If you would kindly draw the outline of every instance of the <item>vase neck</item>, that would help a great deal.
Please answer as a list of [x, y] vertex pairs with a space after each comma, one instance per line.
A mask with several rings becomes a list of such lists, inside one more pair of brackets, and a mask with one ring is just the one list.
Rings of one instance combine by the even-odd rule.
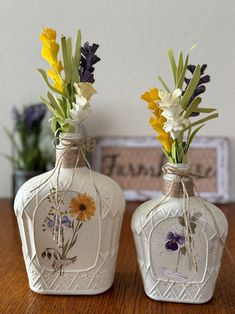
[[163, 191], [164, 195], [169, 195], [170, 197], [181, 198], [182, 198], [185, 193], [189, 196], [193, 196], [194, 194], [194, 185], [193, 180], [190, 176], [189, 174], [190, 170], [190, 165], [188, 164], [170, 164], [168, 163], [164, 168], [164, 177], [163, 175], [164, 180]]
[[80, 133], [60, 133], [59, 138], [59, 143], [56, 147], [56, 162], [60, 162], [58, 161], [61, 160], [61, 168], [75, 168], [83, 167], [85, 166], [85, 162], [84, 157], [85, 152], [82, 145], [82, 140], [83, 138]]

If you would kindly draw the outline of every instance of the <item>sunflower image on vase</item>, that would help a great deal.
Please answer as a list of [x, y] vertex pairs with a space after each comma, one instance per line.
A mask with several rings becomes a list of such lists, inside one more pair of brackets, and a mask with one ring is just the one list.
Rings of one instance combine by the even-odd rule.
[[[75, 244], [76, 244], [79, 237], [79, 231], [86, 222], [90, 221], [95, 214], [96, 206], [94, 199], [86, 193], [78, 193], [70, 199], [66, 207], [60, 193], [56, 193], [56, 189], [52, 187], [51, 194], [46, 198], [51, 205], [48, 213], [42, 225], [43, 232], [51, 232], [53, 239], [59, 243], [58, 248], [48, 247], [41, 252], [41, 257], [50, 261], [53, 269], [53, 273], [58, 272], [63, 275], [65, 268], [71, 264], [75, 263], [77, 259], [77, 256], [71, 256], [71, 251]], [[55, 209], [58, 208], [58, 203], [60, 207], [59, 214], [59, 219]], [[58, 236], [60, 237], [60, 241], [58, 241]], [[61, 209], [62, 207], [67, 209]]]

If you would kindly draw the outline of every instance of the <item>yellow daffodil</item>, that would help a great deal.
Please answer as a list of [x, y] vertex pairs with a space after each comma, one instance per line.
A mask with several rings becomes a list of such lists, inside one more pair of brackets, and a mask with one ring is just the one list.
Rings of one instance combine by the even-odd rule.
[[40, 35], [40, 39], [43, 43], [47, 43], [50, 40], [55, 41], [56, 39], [56, 31], [51, 28], [44, 28], [43, 32]]
[[63, 92], [64, 88], [63, 85], [63, 81], [60, 74], [63, 69], [62, 62], [58, 59], [59, 45], [56, 41], [56, 31], [50, 28], [45, 28], [41, 34], [40, 35], [40, 39], [42, 42], [42, 48], [41, 53], [43, 58], [50, 64], [51, 68], [47, 70], [48, 75], [50, 76], [54, 83], [54, 87], [60, 91]]
[[163, 128], [165, 121], [166, 123], [166, 118], [161, 115], [162, 111], [156, 102], [156, 101], [160, 100], [159, 94], [159, 90], [157, 88], [153, 88], [141, 95], [141, 98], [147, 102], [148, 102], [148, 108], [153, 112], [154, 116], [150, 118], [149, 122], [155, 131], [160, 134], [156, 137], [161, 143], [163, 146], [166, 152], [169, 153], [171, 152], [171, 146], [173, 141], [171, 137], [170, 138], [170, 133], [165, 131]]
[[47, 43], [43, 43], [42, 48], [42, 49], [41, 53], [43, 58], [53, 67], [53, 65], [57, 63], [57, 57], [59, 49], [59, 44], [54, 41], [48, 41]]
[[54, 87], [61, 92], [63, 92], [64, 88], [63, 87], [63, 81], [61, 77], [58, 73], [59, 72], [57, 72], [52, 69], [48, 69], [47, 72], [48, 74], [54, 82]]
[[158, 93], [158, 89], [157, 88], [153, 88], [143, 94], [141, 97], [141, 99], [146, 100], [144, 101], [148, 102], [148, 108], [151, 110], [155, 110], [157, 106], [155, 103], [155, 101], [160, 100]]

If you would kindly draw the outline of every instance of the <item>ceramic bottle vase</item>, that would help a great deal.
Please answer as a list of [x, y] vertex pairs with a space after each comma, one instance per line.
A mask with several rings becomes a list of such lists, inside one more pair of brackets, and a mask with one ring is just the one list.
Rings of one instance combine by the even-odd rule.
[[77, 134], [60, 134], [60, 143], [57, 147], [57, 165], [55, 169], [33, 178], [25, 183], [20, 189], [16, 197], [14, 207], [18, 222], [22, 244], [23, 254], [30, 286], [33, 291], [44, 294], [97, 294], [105, 291], [110, 288], [114, 279], [116, 258], [119, 244], [119, 238], [125, 204], [124, 196], [122, 190], [112, 179], [88, 169], [84, 157], [84, 148], [87, 142]]
[[[216, 280], [219, 270], [224, 244], [227, 234], [227, 220], [221, 210], [212, 204], [194, 195], [192, 181], [189, 176], [181, 177], [171, 173], [164, 174], [165, 190], [164, 194], [160, 198], [148, 201], [139, 206], [134, 213], [132, 220], [132, 228], [137, 254], [138, 262], [142, 277], [145, 291], [148, 296], [155, 300], [190, 303], [202, 303], [206, 302], [212, 298]], [[189, 172], [189, 166], [184, 164], [173, 164], [174, 168], [182, 174]], [[188, 196], [188, 198], [183, 194], [182, 180]], [[188, 216], [185, 216], [185, 211], [188, 207]]]

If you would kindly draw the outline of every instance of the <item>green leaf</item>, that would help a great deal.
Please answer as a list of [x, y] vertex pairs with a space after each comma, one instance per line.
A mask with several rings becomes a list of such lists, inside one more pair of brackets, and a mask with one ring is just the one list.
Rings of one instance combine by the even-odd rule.
[[174, 162], [175, 163], [179, 162], [177, 161], [176, 148], [175, 142], [172, 143], [171, 151], [171, 155]]
[[169, 49], [167, 53], [168, 55], [168, 56], [171, 66], [173, 74], [175, 86], [176, 86], [176, 80], [177, 72], [177, 68], [174, 56], [173, 50], [171, 48], [170, 51]]
[[3, 129], [7, 136], [10, 140], [14, 146], [14, 147], [16, 150], [18, 155], [20, 155], [21, 154], [20, 149], [17, 143], [13, 132], [12, 134], [7, 128], [3, 127]]
[[188, 143], [187, 144], [188, 148], [189, 148], [192, 141], [201, 128], [205, 125], [203, 123], [202, 125], [195, 129], [192, 133], [188, 139]]
[[58, 102], [60, 107], [63, 112], [64, 116], [66, 116], [66, 98], [64, 101], [64, 98], [57, 99]]
[[170, 154], [167, 153], [163, 147], [161, 147], [161, 149], [165, 156], [168, 162], [173, 163], [174, 163], [172, 159]]
[[203, 213], [198, 212], [194, 214], [191, 219], [192, 221], [196, 221], [201, 218], [202, 214]]
[[164, 148], [161, 147], [161, 149], [164, 154], [166, 158], [169, 162], [173, 163], [173, 162], [170, 155], [166, 152]]
[[177, 88], [178, 88], [182, 89], [184, 81], [185, 75], [187, 69], [188, 63], [189, 55], [187, 55], [184, 65], [183, 69], [180, 75], [180, 77], [178, 77], [177, 82]]
[[181, 102], [181, 106], [185, 109], [188, 107], [188, 103], [196, 88], [200, 79], [200, 74], [201, 76], [200, 69], [200, 65], [197, 65], [192, 77], [192, 78], [182, 98]]
[[66, 111], [67, 117], [70, 117], [71, 104], [69, 100], [67, 98], [66, 101]]
[[185, 118], [186, 118], [190, 117], [191, 113], [196, 111], [196, 108], [197, 110], [199, 104], [201, 103], [202, 99], [201, 97], [196, 97], [192, 102], [190, 105], [187, 109], [185, 114]]
[[54, 134], [55, 134], [55, 133], [57, 129], [57, 118], [55, 117], [54, 116], [51, 120], [51, 128]]
[[167, 92], [170, 93], [171, 91], [170, 90], [164, 81], [161, 77], [162, 76], [158, 76], [158, 78], [161, 83]]
[[68, 61], [69, 65], [69, 69], [70, 73], [69, 72], [70, 82], [73, 82], [73, 61], [72, 46], [72, 39], [70, 36], [66, 41]]
[[214, 108], [198, 108], [194, 111], [196, 112], [203, 113], [210, 113], [216, 111], [216, 109]]
[[[198, 120], [192, 123], [191, 122], [191, 127], [193, 127], [197, 125], [202, 124], [205, 122], [209, 121], [210, 120], [218, 117], [218, 113], [213, 113], [215, 114], [212, 114], [204, 118]], [[189, 128], [187, 127], [184, 129], [186, 130]]]
[[180, 248], [180, 253], [183, 255], [187, 254], [186, 253], [186, 249], [184, 245], [183, 247]]
[[72, 57], [71, 65], [72, 73], [72, 78], [73, 82], [79, 83], [80, 80], [79, 73], [75, 60], [76, 59]]
[[55, 92], [59, 94], [63, 95], [63, 93], [55, 88], [53, 85], [51, 85], [48, 79], [46, 72], [42, 69], [38, 69], [40, 68], [37, 69], [42, 76], [44, 80], [50, 89]]
[[185, 221], [183, 216], [179, 216], [178, 218], [180, 225], [185, 226]]
[[182, 72], [183, 68], [183, 54], [181, 50], [179, 57], [177, 71], [176, 80], [177, 84], [175, 85], [178, 85], [178, 82]]
[[62, 120], [66, 119], [65, 118], [65, 117], [64, 113], [59, 104], [56, 98], [56, 96], [55, 98], [52, 94], [51, 95], [49, 91], [47, 94], [48, 98], [50, 101], [55, 110], [56, 114], [56, 116], [57, 116]]
[[76, 39], [75, 51], [74, 60], [78, 71], [79, 68], [81, 55], [81, 31], [79, 30], [77, 30]]
[[41, 97], [40, 98], [41, 100], [48, 108], [55, 116], [56, 114], [56, 112], [54, 108], [51, 104], [51, 103], [46, 100], [45, 98]]
[[66, 82], [69, 83], [70, 81], [70, 74], [71, 74], [69, 58], [67, 47], [67, 43], [66, 38], [65, 36], [62, 36], [61, 39], [62, 52], [63, 58], [64, 69], [65, 77]]

